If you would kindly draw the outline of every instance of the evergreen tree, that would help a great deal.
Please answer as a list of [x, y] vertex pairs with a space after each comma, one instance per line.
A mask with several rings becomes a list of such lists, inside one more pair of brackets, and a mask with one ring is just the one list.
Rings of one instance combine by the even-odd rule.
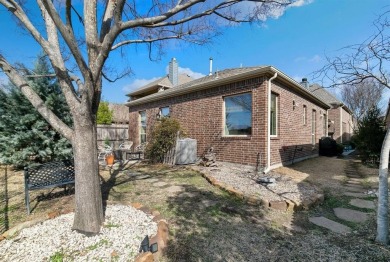
[[[0, 88], [0, 163], [5, 164], [10, 164], [18, 168], [29, 165], [35, 162], [43, 162], [70, 158], [72, 155], [72, 149], [70, 143], [50, 126], [25, 97], [11, 82]], [[60, 118], [68, 124], [72, 123], [71, 117], [63, 95], [56, 81], [49, 77], [35, 77], [29, 79], [29, 84], [45, 102], [46, 105]], [[29, 75], [33, 74], [38, 75], [51, 75], [48, 60], [41, 56], [37, 60], [33, 72], [26, 73]]]
[[112, 122], [113, 116], [113, 112], [114, 111], [110, 110], [108, 102], [103, 101], [101, 102], [100, 102], [97, 113], [97, 124], [105, 124], [110, 125]]
[[385, 125], [384, 121], [380, 118], [380, 111], [376, 105], [368, 111], [359, 124], [358, 129], [356, 133], [356, 142], [363, 162], [372, 161], [376, 162], [379, 158], [381, 151], [382, 144], [386, 133]]

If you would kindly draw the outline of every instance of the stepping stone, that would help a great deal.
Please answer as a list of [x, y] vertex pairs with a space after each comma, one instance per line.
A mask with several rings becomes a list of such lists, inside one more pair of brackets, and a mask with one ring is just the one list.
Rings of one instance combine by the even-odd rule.
[[149, 175], [141, 175], [134, 177], [138, 180], [146, 179], [152, 177]]
[[361, 208], [374, 209], [375, 209], [375, 205], [373, 201], [358, 199], [352, 199], [350, 202], [351, 205]]
[[322, 217], [309, 217], [309, 221], [314, 224], [318, 226], [326, 228], [332, 231], [333, 232], [343, 234], [349, 233], [351, 232], [351, 228], [349, 228], [349, 227], [334, 221], [321, 216]]
[[212, 207], [210, 206], [215, 206], [217, 203], [217, 201], [216, 201], [205, 199], [204, 201], [203, 199], [200, 203], [201, 206], [205, 208]]
[[171, 186], [167, 188], [166, 187], [167, 192], [171, 194], [175, 194], [180, 192], [183, 191], [183, 187], [182, 186], [178, 186], [174, 185], [176, 186]]
[[365, 191], [363, 188], [352, 187], [350, 186], [345, 186], [344, 188], [348, 191], [352, 192], [356, 192], [361, 193]]
[[347, 181], [347, 184], [352, 185], [361, 185], [361, 182], [359, 181], [354, 180], [351, 180]]
[[184, 192], [181, 196], [183, 197], [194, 198], [199, 196], [199, 194], [195, 192]]
[[367, 197], [367, 195], [363, 193], [351, 192], [344, 192], [343, 194], [346, 196], [354, 197], [363, 198]]
[[368, 219], [369, 215], [370, 214], [359, 211], [354, 210], [345, 208], [334, 208], [335, 215], [339, 218], [347, 221], [360, 223], [364, 222]]
[[350, 178], [349, 181], [360, 182], [358, 183], [362, 182], [362, 179], [361, 178]]
[[152, 185], [158, 187], [163, 187], [167, 185], [169, 185], [165, 182], [159, 181], [161, 182], [157, 182]]

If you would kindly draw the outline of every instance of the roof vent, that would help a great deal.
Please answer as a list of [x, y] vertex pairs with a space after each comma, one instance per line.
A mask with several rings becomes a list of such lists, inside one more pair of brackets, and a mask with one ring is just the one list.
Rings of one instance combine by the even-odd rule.
[[213, 59], [211, 56], [209, 60], [210, 64], [209, 62], [210, 65], [209, 76], [212, 76], [212, 67]]
[[171, 62], [169, 62], [169, 73], [168, 77], [173, 86], [177, 86], [178, 84], [178, 64], [175, 58], [172, 58]]
[[302, 82], [300, 83], [303, 87], [308, 88], [309, 87], [309, 83], [307, 79], [308, 78], [302, 78]]

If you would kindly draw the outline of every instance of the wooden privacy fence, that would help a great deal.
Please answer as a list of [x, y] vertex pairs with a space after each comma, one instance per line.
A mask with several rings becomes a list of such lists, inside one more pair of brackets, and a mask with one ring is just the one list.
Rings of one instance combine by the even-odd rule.
[[128, 124], [114, 124], [110, 125], [97, 125], [97, 140], [98, 144], [101, 144], [108, 140], [112, 146], [118, 147], [120, 143], [124, 141], [128, 141], [129, 137], [128, 130]]

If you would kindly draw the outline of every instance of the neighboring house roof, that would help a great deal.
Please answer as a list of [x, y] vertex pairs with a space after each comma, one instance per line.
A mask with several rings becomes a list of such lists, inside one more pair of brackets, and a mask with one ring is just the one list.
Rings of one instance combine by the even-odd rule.
[[323, 106], [330, 109], [329, 105], [314, 95], [303, 87], [296, 81], [279, 70], [271, 66], [260, 66], [258, 67], [249, 67], [229, 69], [217, 72], [213, 75], [200, 78], [184, 84], [179, 85], [173, 88], [146, 96], [126, 103], [127, 106], [132, 106], [146, 103], [162, 99], [176, 96], [210, 88], [217, 86], [247, 79], [263, 75], [273, 76], [276, 72], [278, 76], [275, 80], [287, 83], [296, 91]]
[[128, 123], [129, 121], [129, 109], [126, 105], [122, 104], [117, 104], [109, 103], [109, 105], [108, 105], [110, 109], [113, 113], [113, 123]]
[[320, 99], [325, 102], [330, 106], [332, 107], [337, 106], [337, 107], [342, 106], [345, 110], [351, 114], [352, 114], [352, 112], [343, 102], [338, 99], [332, 94], [324, 88], [321, 86], [317, 84], [312, 84], [314, 85], [310, 85], [307, 89], [313, 94]]
[[324, 88], [317, 84], [313, 84], [308, 87], [308, 90], [314, 94], [316, 96], [322, 100], [330, 105], [338, 104], [342, 104], [343, 103], [332, 94], [324, 89]]
[[[133, 96], [149, 92], [150, 91], [157, 89], [160, 87], [172, 88], [173, 86], [167, 74], [167, 76], [158, 79], [126, 95], [129, 96]], [[186, 74], [179, 74], [178, 77], [178, 85], [183, 84], [189, 82], [193, 80], [193, 78], [192, 78]]]

